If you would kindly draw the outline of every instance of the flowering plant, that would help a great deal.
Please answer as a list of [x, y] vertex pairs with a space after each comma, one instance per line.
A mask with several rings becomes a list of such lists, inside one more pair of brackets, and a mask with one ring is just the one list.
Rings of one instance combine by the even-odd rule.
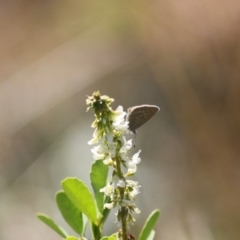
[[[139, 183], [128, 178], [136, 175], [137, 167], [141, 160], [139, 157], [141, 150], [131, 156], [130, 151], [133, 145], [129, 128], [129, 122], [127, 121], [126, 114], [120, 105], [115, 111], [109, 106], [114, 100], [105, 95], [101, 96], [99, 92], [94, 92], [92, 96], [88, 97], [86, 101], [88, 107], [87, 110], [94, 110], [95, 114], [95, 119], [92, 125], [94, 129], [93, 138], [88, 142], [90, 145], [97, 144], [91, 150], [95, 161], [92, 165], [90, 175], [94, 196], [87, 186], [80, 180], [76, 178], [66, 178], [61, 182], [63, 190], [56, 193], [56, 201], [59, 209], [62, 215], [71, 228], [79, 235], [78, 237], [70, 236], [48, 216], [44, 214], [37, 214], [38, 218], [67, 240], [73, 240], [86, 239], [85, 232], [88, 221], [91, 227], [92, 237], [95, 240], [125, 240], [136, 239], [129, 231], [130, 226], [135, 220], [133, 214], [139, 214], [140, 210], [136, 206], [135, 201], [136, 197], [140, 192], [140, 187]], [[146, 222], [138, 238], [140, 240], [149, 240], [154, 239], [155, 233], [153, 229], [159, 216], [159, 210], [154, 210]], [[120, 223], [120, 229], [115, 233], [110, 236], [103, 236], [103, 226], [109, 214], [112, 209], [116, 209], [116, 221]], [[109, 175], [109, 169], [113, 170]]]

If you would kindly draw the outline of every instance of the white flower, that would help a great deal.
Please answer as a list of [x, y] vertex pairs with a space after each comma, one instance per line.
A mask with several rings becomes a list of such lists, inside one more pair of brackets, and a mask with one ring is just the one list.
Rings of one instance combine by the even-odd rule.
[[115, 130], [123, 132], [127, 131], [128, 127], [128, 122], [121, 120], [115, 120], [117, 121], [113, 122], [113, 124], [112, 124], [115, 129]]
[[93, 139], [92, 139], [87, 143], [90, 145], [94, 144], [99, 142], [99, 137], [100, 133], [98, 129], [96, 128], [94, 131], [93, 135]]
[[103, 159], [103, 163], [106, 165], [111, 165], [113, 162], [112, 158], [109, 156], [104, 160]]
[[134, 207], [134, 211], [136, 214], [140, 214], [141, 213], [141, 209], [140, 211], [137, 207], [135, 209]]
[[116, 109], [115, 114], [115, 116], [113, 116], [113, 122], [112, 124], [115, 130], [123, 132], [125, 132], [128, 130], [129, 124], [128, 126], [128, 121], [125, 120], [125, 118], [126, 112], [123, 111], [123, 107], [121, 106], [120, 106]]
[[97, 123], [98, 123], [97, 119], [95, 119], [91, 126], [92, 128], [96, 128], [97, 127]]
[[127, 141], [125, 136], [123, 136], [123, 145], [120, 150], [120, 154], [123, 154], [128, 152], [132, 147], [132, 139], [131, 139]]
[[107, 151], [109, 155], [113, 158], [115, 157], [116, 153], [116, 143], [112, 142], [108, 142], [107, 147]]
[[129, 194], [129, 197], [132, 201], [135, 200], [136, 195], [138, 195], [140, 193], [139, 188], [141, 187], [138, 183], [138, 182], [130, 180], [127, 180], [127, 186], [132, 189]]
[[104, 204], [104, 208], [112, 209], [114, 206], [113, 202], [111, 203], [106, 203]]
[[118, 106], [116, 110], [114, 111], [115, 115], [114, 114], [113, 120], [114, 120], [119, 117], [124, 118], [126, 114], [127, 113], [123, 111], [123, 107], [122, 106]]
[[122, 188], [126, 187], [125, 186], [125, 181], [121, 180], [119, 180], [117, 184], [117, 186], [121, 187]]
[[136, 195], [140, 193], [139, 188], [141, 187], [138, 183], [138, 182], [130, 180], [127, 180], [127, 186], [130, 188], [132, 188], [132, 190], [129, 195], [129, 197], [132, 199], [130, 200], [134, 200]]
[[136, 164], [140, 163], [141, 159], [140, 159], [139, 155], [141, 151], [140, 149], [138, 152], [134, 154], [132, 158], [132, 162], [134, 162]]
[[120, 150], [119, 153], [122, 159], [127, 162], [129, 161], [128, 151], [132, 148], [132, 139], [131, 139], [127, 141], [124, 135], [122, 139], [123, 145]]
[[139, 164], [141, 160], [139, 156], [139, 155], [141, 151], [140, 149], [138, 152], [133, 155], [132, 160], [128, 161], [126, 164], [128, 168], [127, 175], [131, 175], [135, 173], [137, 169], [137, 164]]
[[87, 143], [90, 145], [95, 144], [99, 142], [99, 139], [97, 138], [93, 138]]
[[137, 166], [134, 164], [127, 164], [128, 168], [126, 175], [126, 176], [130, 176], [136, 173], [137, 169]]
[[139, 188], [140, 186], [137, 181], [129, 180], [126, 181], [128, 186], [132, 188], [137, 188], [135, 187]]
[[114, 189], [112, 185], [108, 183], [104, 188], [100, 189], [100, 192], [102, 192], [107, 196], [111, 196], [113, 193]]
[[[105, 165], [112, 165], [113, 161], [114, 156], [115, 158], [116, 150], [116, 143], [112, 142], [108, 142], [107, 139], [108, 141], [107, 135], [106, 138], [101, 139], [101, 143], [99, 145], [92, 148], [91, 151], [93, 154], [93, 159], [95, 160], [99, 160], [101, 159]], [[109, 139], [111, 139], [110, 137]]]
[[103, 159], [105, 158], [105, 154], [103, 146], [101, 144], [97, 146], [95, 146], [95, 147], [91, 149], [91, 151], [93, 154], [93, 159], [96, 160]]

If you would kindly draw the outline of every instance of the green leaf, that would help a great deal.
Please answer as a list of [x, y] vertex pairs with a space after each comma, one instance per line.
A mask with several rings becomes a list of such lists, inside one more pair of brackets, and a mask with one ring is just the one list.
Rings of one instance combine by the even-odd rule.
[[158, 210], [154, 210], [150, 215], [146, 221], [143, 227], [139, 237], [139, 240], [149, 240], [153, 238], [149, 238], [152, 236], [151, 230], [152, 231], [159, 217], [160, 213], [160, 211]]
[[103, 240], [117, 240], [118, 238], [118, 233], [116, 233], [112, 234], [113, 235], [106, 237], [108, 236], [106, 236], [100, 239]]
[[81, 181], [76, 178], [66, 178], [66, 179], [62, 181], [62, 187], [64, 191], [69, 199], [75, 206], [79, 211], [83, 213], [89, 218], [91, 222], [95, 222], [97, 219], [97, 210], [93, 196], [86, 185]]
[[[105, 208], [102, 213], [102, 218], [100, 220], [100, 225], [103, 225], [105, 222], [108, 216], [111, 211], [111, 209]], [[110, 197], [106, 197], [104, 203], [110, 203], [111, 201]]]
[[80, 239], [74, 236], [70, 236], [65, 239], [66, 240], [78, 240]]
[[39, 214], [38, 212], [37, 217], [47, 225], [61, 236], [65, 238], [66, 238], [68, 234], [67, 235], [66, 231], [59, 226], [48, 216], [44, 214], [40, 213]]
[[100, 239], [102, 240], [116, 240], [117, 238], [110, 236], [108, 237], [104, 237]]
[[110, 236], [113, 237], [116, 239], [118, 238], [118, 232], [115, 233]]
[[155, 235], [155, 231], [153, 230], [152, 230], [149, 235], [147, 239], [150, 240], [154, 240]]
[[104, 164], [102, 160], [97, 160], [92, 164], [92, 168], [90, 174], [92, 188], [93, 188], [97, 204], [99, 210], [102, 214], [103, 209], [104, 199], [104, 193], [101, 193], [100, 190], [101, 188], [105, 187], [108, 175], [108, 166]]
[[83, 233], [83, 223], [82, 214], [73, 204], [69, 199], [65, 193], [66, 192], [61, 191], [56, 194], [56, 201], [59, 209], [62, 215], [65, 220], [74, 231], [80, 235], [84, 234]]
[[82, 235], [86, 234], [85, 233], [88, 221], [88, 218], [83, 214], [82, 213], [83, 225]]

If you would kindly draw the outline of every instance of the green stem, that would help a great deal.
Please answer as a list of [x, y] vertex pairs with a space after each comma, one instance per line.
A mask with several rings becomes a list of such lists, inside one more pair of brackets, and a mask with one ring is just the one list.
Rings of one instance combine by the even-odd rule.
[[[121, 214], [120, 213], [122, 228], [122, 239], [120, 240], [127, 240], [127, 219], [128, 209], [124, 206], [122, 206], [120, 210]], [[121, 167], [121, 158], [119, 157], [117, 157], [116, 166], [117, 174], [119, 178], [125, 181], [125, 179], [122, 172]], [[125, 189], [123, 188], [121, 188], [120, 193], [121, 197], [121, 201], [123, 200], [124, 196]]]
[[122, 229], [122, 240], [127, 240], [127, 228], [126, 219], [128, 211], [126, 207], [122, 206], [121, 209], [121, 213]]
[[120, 157], [116, 157], [116, 165], [117, 175], [119, 179], [125, 178], [123, 176], [123, 174], [121, 170], [121, 158]]
[[99, 227], [100, 226], [98, 226], [93, 223], [91, 224], [92, 232], [92, 233], [94, 240], [100, 240], [102, 236], [101, 231]]
[[[122, 227], [121, 238], [121, 240], [127, 240], [127, 222], [128, 208], [125, 206], [121, 206], [120, 213], [120, 219]], [[117, 154], [116, 155], [116, 167], [117, 175], [119, 179], [119, 180], [123, 180], [125, 183], [126, 181], [122, 171], [121, 166], [122, 161], [121, 157]], [[120, 188], [120, 196], [119, 203], [121, 203], [124, 198], [125, 188], [124, 186], [124, 188]], [[117, 152], [118, 154], [122, 146], [121, 142], [118, 142], [118, 145]]]

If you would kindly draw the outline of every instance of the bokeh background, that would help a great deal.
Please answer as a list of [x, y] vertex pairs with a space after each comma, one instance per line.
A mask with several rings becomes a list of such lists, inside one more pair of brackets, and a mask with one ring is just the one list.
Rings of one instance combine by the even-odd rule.
[[[61, 238], [36, 218], [36, 212], [43, 212], [49, 215], [58, 223], [72, 233], [65, 223], [57, 209], [54, 198], [55, 192], [60, 189], [60, 181], [69, 176], [81, 178], [90, 186], [89, 171], [92, 160], [91, 147], [86, 144], [92, 137], [91, 124], [94, 118], [92, 112], [86, 113], [85, 98], [96, 90], [115, 99], [113, 109], [120, 105], [126, 108], [142, 104], [154, 104], [160, 106], [161, 110], [152, 120], [139, 129], [136, 140], [136, 151], [142, 148], [142, 159], [136, 178], [142, 185], [141, 194], [138, 198], [138, 205], [142, 212], [131, 231], [136, 237], [145, 220], [154, 208], [161, 208], [161, 217], [156, 228], [156, 240], [240, 240], [240, 83], [240, 0], [205, 0], [201, 1], [177, 0], [159, 1], [134, 0], [130, 1], [120, 0], [83, 1], [79, 0], [54, 0], [42, 1], [14, 0], [0, 2], [0, 166], [0, 239], [7, 240], [24, 239], [39, 240], [46, 239], [57, 240]], [[118, 229], [111, 220], [104, 231], [108, 234]]]

